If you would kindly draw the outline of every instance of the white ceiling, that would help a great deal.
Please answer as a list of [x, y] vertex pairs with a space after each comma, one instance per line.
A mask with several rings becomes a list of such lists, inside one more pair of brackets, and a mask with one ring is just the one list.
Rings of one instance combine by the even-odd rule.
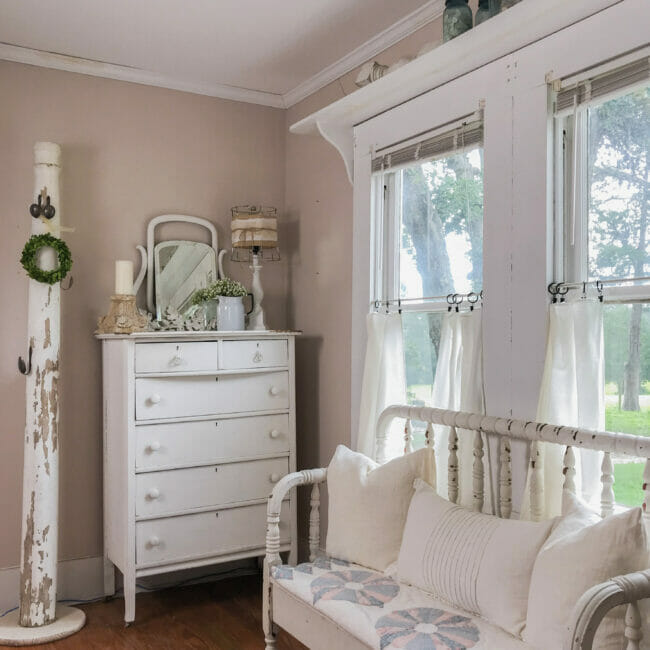
[[397, 23], [411, 31], [429, 20], [423, 16], [434, 5], [437, 12], [441, 2], [432, 0], [233, 0], [0, 0], [0, 43], [125, 67], [156, 74], [160, 78], [200, 88], [228, 86], [281, 96], [308, 82], [322, 71]]

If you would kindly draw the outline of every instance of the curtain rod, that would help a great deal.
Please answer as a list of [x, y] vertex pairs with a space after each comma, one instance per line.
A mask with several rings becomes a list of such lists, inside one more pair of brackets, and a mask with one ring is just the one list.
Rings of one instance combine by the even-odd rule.
[[388, 307], [392, 305], [396, 305], [400, 308], [403, 304], [414, 303], [433, 302], [446, 301], [450, 310], [455, 306], [457, 310], [460, 305], [465, 301], [472, 306], [483, 300], [483, 291], [478, 292], [470, 292], [466, 294], [454, 293], [450, 293], [445, 295], [413, 298], [402, 298], [386, 300], [382, 301], [378, 300], [372, 301], [371, 304], [376, 310], [383, 306]]
[[[595, 287], [598, 293], [599, 300], [603, 303], [603, 290], [606, 285], [617, 285], [636, 282], [646, 282], [650, 281], [650, 276], [639, 277], [620, 279], [595, 280], [580, 282], [551, 282], [548, 286], [548, 291], [553, 297], [553, 302], [559, 301], [564, 302], [564, 298], [570, 290], [582, 289], [585, 294], [587, 287]], [[626, 287], [630, 289], [637, 287]]]

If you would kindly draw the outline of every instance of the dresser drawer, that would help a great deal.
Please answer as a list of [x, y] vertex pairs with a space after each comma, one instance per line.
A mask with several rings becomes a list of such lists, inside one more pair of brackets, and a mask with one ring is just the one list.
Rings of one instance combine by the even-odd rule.
[[221, 461], [286, 453], [290, 452], [289, 420], [288, 415], [263, 416], [163, 424], [145, 425], [136, 427], [136, 469], [141, 470], [187, 466], [214, 463]]
[[277, 340], [251, 340], [233, 341], [227, 340], [222, 342], [220, 365], [220, 369], [238, 369], [276, 367], [286, 367], [288, 363], [288, 343], [286, 339]]
[[224, 506], [229, 504], [267, 498], [278, 481], [288, 473], [288, 458], [282, 458], [217, 465], [138, 474], [136, 478], [136, 516], [157, 516], [200, 508]]
[[248, 375], [207, 376], [174, 378], [136, 378], [136, 420], [143, 420], [217, 415], [221, 414], [288, 409], [289, 404], [288, 381], [287, 371]]
[[181, 342], [179, 343], [139, 343], [135, 345], [135, 373], [186, 372], [215, 371], [218, 367], [218, 342]]
[[[260, 504], [222, 510], [217, 512], [200, 513], [140, 522], [136, 523], [136, 566], [152, 565], [226, 554], [232, 552], [264, 548], [266, 532], [266, 504]], [[281, 545], [290, 542], [290, 508], [285, 503], [282, 511], [280, 525], [280, 535]]]

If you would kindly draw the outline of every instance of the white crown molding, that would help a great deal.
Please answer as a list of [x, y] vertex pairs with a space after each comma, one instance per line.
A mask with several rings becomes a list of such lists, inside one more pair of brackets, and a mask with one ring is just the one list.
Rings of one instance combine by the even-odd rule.
[[409, 14], [358, 47], [334, 63], [328, 66], [312, 77], [302, 82], [297, 86], [283, 95], [284, 107], [289, 108], [325, 86], [341, 77], [374, 57], [385, 50], [441, 16], [445, 6], [445, 0], [430, 0], [416, 10]]
[[0, 42], [0, 60], [15, 62], [64, 71], [159, 87], [213, 97], [256, 104], [278, 108], [284, 108], [282, 95], [221, 84], [209, 84], [182, 80], [165, 75], [136, 68], [100, 62], [22, 47]]

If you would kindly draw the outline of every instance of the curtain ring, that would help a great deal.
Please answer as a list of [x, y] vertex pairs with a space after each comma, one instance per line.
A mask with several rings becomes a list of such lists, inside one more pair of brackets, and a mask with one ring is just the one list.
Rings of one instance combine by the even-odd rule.
[[564, 285], [564, 283], [558, 283], [556, 287], [556, 294], [561, 297], [559, 299], [560, 303], [564, 303], [565, 301], [565, 297], [568, 293], [569, 291], [569, 287]]
[[604, 301], [603, 290], [604, 286], [602, 281], [598, 280], [596, 282], [596, 286], [598, 293], [598, 298], [601, 303]]
[[448, 304], [449, 304], [448, 311], [449, 312], [453, 311], [452, 310], [452, 307], [454, 294], [450, 294], [452, 293], [448, 294], [446, 299]]

